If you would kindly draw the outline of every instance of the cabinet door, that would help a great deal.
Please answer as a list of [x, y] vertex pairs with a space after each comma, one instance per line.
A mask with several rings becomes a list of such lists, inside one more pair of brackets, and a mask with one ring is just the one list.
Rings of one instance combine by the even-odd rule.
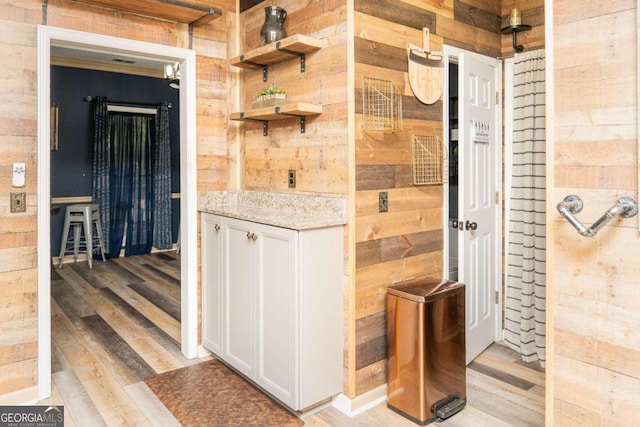
[[222, 217], [205, 213], [201, 213], [201, 255], [202, 277], [202, 345], [218, 356], [222, 356], [222, 322], [223, 318], [222, 281], [222, 249], [223, 238]]
[[292, 408], [297, 408], [298, 388], [297, 373], [297, 353], [298, 345], [296, 332], [297, 298], [297, 259], [296, 255], [298, 231], [256, 224], [258, 238], [255, 242], [257, 252], [256, 281], [258, 326], [257, 355], [258, 359], [256, 377], [256, 382], [278, 399]]
[[254, 241], [250, 238], [252, 232], [251, 223], [244, 221], [229, 218], [225, 218], [225, 230], [224, 293], [225, 303], [223, 359], [251, 379], [255, 379], [255, 326], [256, 322], [255, 311], [255, 293], [253, 288], [254, 266]]

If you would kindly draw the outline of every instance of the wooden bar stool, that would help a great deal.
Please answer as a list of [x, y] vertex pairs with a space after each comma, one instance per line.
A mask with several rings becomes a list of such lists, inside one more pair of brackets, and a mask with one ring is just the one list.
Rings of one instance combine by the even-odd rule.
[[92, 204], [76, 204], [67, 206], [66, 210], [60, 249], [59, 260], [59, 268], [62, 268], [64, 256], [73, 250], [74, 262], [76, 262], [79, 252], [86, 252], [89, 268], [92, 268], [93, 255], [94, 251], [100, 250], [103, 261], [106, 261], [100, 214], [98, 205]]

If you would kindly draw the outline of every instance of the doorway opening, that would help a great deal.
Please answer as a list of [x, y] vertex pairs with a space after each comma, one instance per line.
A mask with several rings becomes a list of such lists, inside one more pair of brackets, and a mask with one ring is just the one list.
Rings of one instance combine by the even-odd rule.
[[458, 134], [458, 64], [450, 61], [447, 76], [448, 97], [449, 119], [444, 123], [448, 123], [448, 127], [447, 131], [449, 139], [448, 148], [448, 187], [446, 192], [448, 197], [448, 224], [447, 229], [449, 238], [446, 239], [448, 252], [448, 276], [450, 280], [457, 281], [459, 277], [458, 272], [459, 267], [458, 262], [458, 243], [457, 234], [459, 229], [458, 214]]
[[126, 55], [132, 57], [180, 64], [181, 75], [180, 96], [180, 158], [181, 264], [181, 350], [186, 357], [192, 358], [197, 356], [197, 237], [196, 144], [195, 70], [195, 52], [192, 50], [52, 27], [38, 26], [38, 177], [37, 181], [38, 209], [38, 399], [43, 400], [51, 394], [51, 313], [50, 296], [51, 292], [50, 261], [51, 250], [49, 241], [50, 225], [50, 104], [51, 82], [50, 75], [52, 46], [95, 53]]

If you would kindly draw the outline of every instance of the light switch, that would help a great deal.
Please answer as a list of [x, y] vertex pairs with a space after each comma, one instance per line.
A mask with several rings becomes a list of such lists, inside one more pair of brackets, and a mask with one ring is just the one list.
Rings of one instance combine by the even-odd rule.
[[25, 163], [13, 163], [13, 170], [12, 187], [21, 187], [25, 186]]

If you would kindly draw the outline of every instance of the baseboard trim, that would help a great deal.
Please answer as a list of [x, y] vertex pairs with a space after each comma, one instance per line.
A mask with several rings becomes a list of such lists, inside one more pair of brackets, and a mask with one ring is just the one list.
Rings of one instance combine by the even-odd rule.
[[32, 405], [38, 403], [38, 386], [33, 386], [28, 388], [16, 391], [2, 395], [0, 395], [0, 406]]
[[197, 353], [196, 357], [199, 358], [204, 358], [209, 356], [213, 356], [213, 353], [208, 350], [201, 345], [199, 345], [197, 349]]
[[347, 415], [353, 417], [372, 408], [373, 407], [386, 401], [387, 399], [387, 385], [385, 384], [379, 387], [352, 399], [341, 393], [333, 399], [332, 406]]

